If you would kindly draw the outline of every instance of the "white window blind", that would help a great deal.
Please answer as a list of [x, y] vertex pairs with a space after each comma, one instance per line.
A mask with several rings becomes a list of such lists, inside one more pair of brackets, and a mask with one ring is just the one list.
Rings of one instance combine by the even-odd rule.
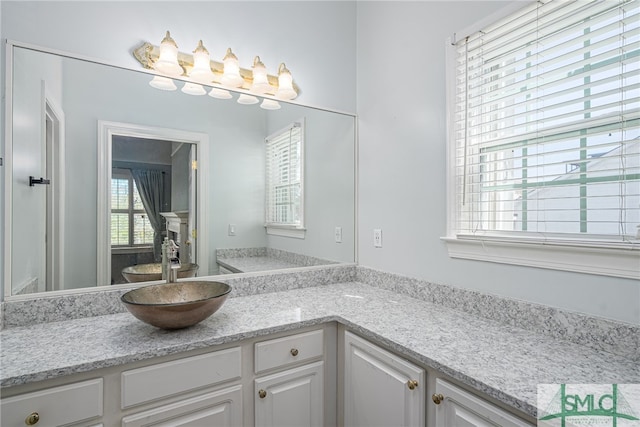
[[303, 228], [303, 157], [302, 153], [304, 129], [302, 123], [293, 123], [285, 129], [274, 134], [266, 139], [266, 226], [285, 226]]
[[601, 245], [625, 246], [637, 243], [640, 223], [640, 8], [638, 0], [576, 1], [541, 0], [457, 43], [451, 153], [455, 155], [455, 211], [452, 228], [457, 237], [485, 237], [588, 241]]

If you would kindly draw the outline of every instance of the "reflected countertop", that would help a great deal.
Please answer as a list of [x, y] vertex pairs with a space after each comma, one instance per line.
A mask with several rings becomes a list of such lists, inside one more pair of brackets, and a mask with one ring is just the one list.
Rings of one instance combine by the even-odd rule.
[[336, 321], [374, 342], [389, 347], [401, 355], [445, 374], [522, 412], [535, 417], [537, 383], [640, 383], [640, 370], [636, 362], [626, 358], [486, 319], [358, 282], [350, 282], [270, 293], [230, 298], [216, 314], [194, 327], [177, 331], [164, 331], [145, 324], [127, 313], [123, 313], [8, 329], [0, 332], [0, 386], [8, 387], [181, 352], [234, 342], [253, 337]]
[[225, 268], [233, 273], [242, 273], [268, 271], [301, 267], [301, 265], [290, 261], [268, 256], [255, 256], [251, 257], [236, 257], [222, 258], [218, 257], [217, 262], [220, 266]]

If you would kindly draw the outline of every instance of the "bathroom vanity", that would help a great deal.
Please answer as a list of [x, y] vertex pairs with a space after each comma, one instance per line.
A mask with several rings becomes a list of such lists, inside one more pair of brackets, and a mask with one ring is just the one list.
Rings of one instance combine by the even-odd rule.
[[1, 381], [3, 425], [9, 415], [23, 421], [36, 411], [41, 420], [56, 415], [48, 401], [62, 402], [80, 393], [91, 402], [83, 406], [88, 412], [63, 411], [64, 422], [76, 426], [146, 425], [147, 421], [169, 419], [220, 420], [221, 425], [353, 425], [374, 420], [394, 420], [397, 425], [457, 425], [461, 418], [500, 425], [533, 425], [537, 414], [536, 391], [538, 383], [627, 383], [640, 382], [637, 364], [632, 355], [618, 355], [491, 320], [420, 299], [399, 291], [401, 279], [396, 290], [382, 289], [381, 282], [364, 283], [357, 280], [371, 279], [370, 273], [355, 267], [350, 281], [303, 286], [311, 280], [295, 276], [303, 273], [281, 273], [258, 277], [262, 293], [248, 293], [238, 281], [237, 292], [214, 316], [191, 328], [170, 332], [153, 328], [124, 313], [8, 328], [0, 332], [2, 373]]

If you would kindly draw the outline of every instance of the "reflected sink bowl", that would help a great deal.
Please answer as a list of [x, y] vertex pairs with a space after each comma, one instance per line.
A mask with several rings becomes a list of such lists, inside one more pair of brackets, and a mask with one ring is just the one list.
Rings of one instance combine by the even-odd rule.
[[[162, 263], [152, 263], [150, 264], [142, 264], [125, 267], [122, 271], [123, 277], [129, 282], [142, 282], [158, 280], [162, 280]], [[182, 264], [178, 271], [178, 278], [190, 278], [196, 276], [198, 269], [198, 264], [193, 263]]]
[[140, 320], [151, 325], [164, 329], [180, 329], [194, 325], [209, 317], [221, 307], [231, 290], [230, 286], [224, 283], [212, 281], [188, 281], [147, 286], [132, 290], [122, 295], [121, 300], [130, 313]]

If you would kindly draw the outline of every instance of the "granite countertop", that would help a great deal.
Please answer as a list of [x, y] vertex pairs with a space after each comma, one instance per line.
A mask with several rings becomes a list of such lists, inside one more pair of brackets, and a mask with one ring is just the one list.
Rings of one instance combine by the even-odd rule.
[[240, 273], [257, 272], [302, 267], [301, 265], [285, 260], [274, 257], [264, 256], [246, 256], [244, 257], [238, 257], [218, 258], [217, 263], [221, 266], [235, 273]]
[[400, 354], [439, 371], [528, 415], [535, 417], [537, 383], [640, 383], [640, 369], [637, 363], [629, 359], [510, 326], [357, 282], [350, 282], [287, 291], [230, 298], [220, 310], [207, 320], [191, 328], [177, 331], [163, 331], [142, 323], [128, 313], [123, 313], [8, 329], [0, 331], [0, 387], [8, 387], [151, 358], [334, 321], [339, 322], [372, 341], [389, 347]]

